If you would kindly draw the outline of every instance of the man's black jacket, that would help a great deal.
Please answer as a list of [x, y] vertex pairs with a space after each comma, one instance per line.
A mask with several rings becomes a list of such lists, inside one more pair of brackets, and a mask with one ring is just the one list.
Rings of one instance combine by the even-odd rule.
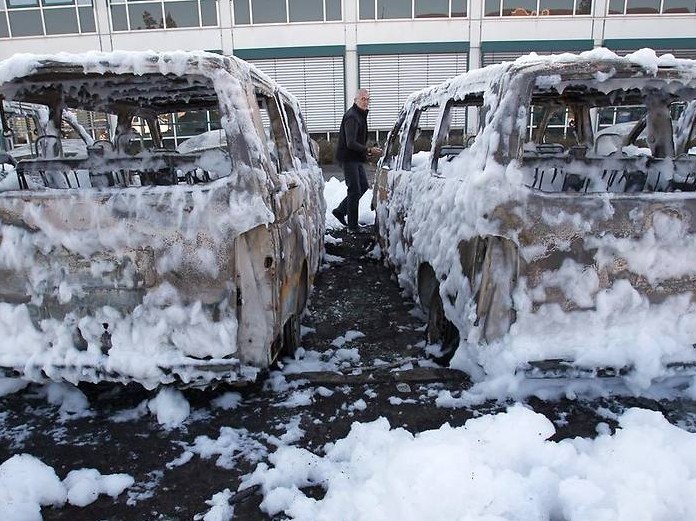
[[355, 161], [364, 163], [367, 159], [367, 149], [366, 145], [367, 137], [367, 117], [368, 111], [360, 109], [355, 103], [344, 115], [339, 129], [339, 138], [336, 156], [337, 161], [341, 163]]

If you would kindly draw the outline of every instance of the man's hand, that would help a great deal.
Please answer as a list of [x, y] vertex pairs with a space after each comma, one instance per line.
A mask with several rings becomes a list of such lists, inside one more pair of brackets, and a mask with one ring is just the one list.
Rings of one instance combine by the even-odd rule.
[[380, 156], [382, 153], [383, 152], [381, 148], [376, 146], [368, 149], [368, 155], [371, 156]]

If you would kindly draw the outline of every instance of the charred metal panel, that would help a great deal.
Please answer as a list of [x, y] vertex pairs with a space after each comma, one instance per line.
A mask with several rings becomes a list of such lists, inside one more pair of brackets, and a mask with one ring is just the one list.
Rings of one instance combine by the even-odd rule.
[[[283, 327], [289, 316], [300, 316], [320, 261], [323, 236], [323, 177], [309, 150], [302, 151], [302, 158], [284, 157], [288, 170], [280, 175], [264, 157], [269, 156], [256, 102], [256, 92], [265, 92], [301, 118], [297, 101], [241, 60], [202, 53], [153, 53], [147, 52], [45, 58], [6, 65], [16, 76], [0, 78], [0, 96], [10, 101], [48, 103], [46, 135], [60, 145], [60, 115], [65, 107], [105, 112], [116, 122], [114, 135], [87, 146], [86, 154], [67, 158], [56, 145], [57, 154], [20, 162], [9, 175], [17, 175], [16, 185], [0, 184], [0, 366], [23, 373], [26, 378], [42, 379], [137, 381], [148, 387], [175, 381], [206, 386], [217, 380], [236, 381], [252, 378], [272, 361], [271, 346], [283, 341]], [[220, 128], [212, 147], [204, 136], [185, 153], [163, 149], [159, 116], [194, 108], [220, 113]], [[130, 127], [135, 116], [149, 125], [150, 145]], [[295, 150], [310, 143], [304, 125], [295, 124]], [[284, 118], [274, 113], [273, 128], [278, 135], [289, 136]]]

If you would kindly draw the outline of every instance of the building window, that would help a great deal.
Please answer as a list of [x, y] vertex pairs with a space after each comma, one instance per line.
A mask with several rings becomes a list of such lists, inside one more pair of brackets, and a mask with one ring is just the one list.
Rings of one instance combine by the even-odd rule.
[[411, 18], [413, 6], [411, 0], [377, 0], [377, 18], [382, 19], [405, 18]]
[[653, 14], [692, 13], [696, 13], [696, 2], [690, 0], [610, 0], [608, 10], [609, 15]]
[[[190, 138], [198, 137], [198, 145], [205, 147], [216, 147], [225, 141], [224, 131], [221, 130], [219, 111], [213, 110], [198, 109], [189, 111], [174, 113], [164, 113], [157, 116], [158, 124], [162, 138], [162, 145], [169, 149], [175, 149]], [[140, 137], [143, 148], [152, 147], [153, 141], [149, 126], [146, 121], [139, 117], [134, 117], [132, 121], [132, 127]]]
[[359, 0], [359, 16], [361, 20], [390, 19], [431, 18], [465, 17], [467, 13], [467, 0]]
[[241, 25], [275, 23], [285, 23], [335, 21], [342, 20], [341, 0], [233, 0], [235, 25]]
[[[168, 114], [162, 114], [158, 116], [160, 126], [162, 134], [163, 144], [168, 148], [175, 148], [188, 139], [194, 137], [210, 132], [221, 129], [219, 112], [216, 110], [191, 110], [191, 111]], [[213, 138], [221, 139], [217, 133]], [[144, 126], [142, 132], [148, 132]]]
[[557, 16], [590, 15], [592, 2], [589, 0], [485, 0], [485, 16]]
[[112, 27], [114, 31], [163, 29], [212, 26], [218, 26], [217, 7], [216, 0], [177, 0], [155, 1], [123, 0], [110, 0], [110, 8]]
[[0, 38], [68, 34], [92, 33], [96, 32], [92, 0], [0, 0]]

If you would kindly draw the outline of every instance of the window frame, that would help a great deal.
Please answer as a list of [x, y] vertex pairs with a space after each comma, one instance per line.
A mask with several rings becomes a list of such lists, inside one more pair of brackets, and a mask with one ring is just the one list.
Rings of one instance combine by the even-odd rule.
[[301, 122], [298, 118], [294, 109], [288, 101], [279, 96], [278, 102], [282, 109], [282, 114], [285, 120], [288, 136], [290, 153], [294, 158], [298, 159], [303, 166], [307, 166], [308, 162], [307, 151], [304, 144], [306, 135], [303, 131]]
[[[220, 28], [220, 0], [119, 0], [108, 0], [107, 5], [110, 28], [111, 32], [122, 34], [125, 33], [148, 31], [169, 31], [199, 29], [214, 28]], [[159, 15], [161, 16], [162, 26], [153, 28], [133, 29], [131, 23], [129, 6], [134, 5], [141, 5], [145, 3], [155, 3], [159, 4]], [[167, 27], [167, 17], [166, 4], [183, 3], [188, 3], [192, 1], [196, 1], [196, 12], [198, 19], [198, 25], [194, 25], [179, 27]], [[204, 25], [202, 2], [206, 1], [214, 1], [215, 5], [215, 9], [216, 23], [212, 25]], [[116, 29], [114, 26], [113, 7], [124, 7], [126, 29]]]
[[[389, 18], [380, 18], [378, 14], [378, 3], [380, 0], [357, 0], [357, 12], [358, 22], [387, 21], [412, 20], [433, 20], [456, 19], [469, 19], [470, 7], [471, 9], [470, 0], [465, 0], [465, 5], [466, 11], [464, 16], [453, 15], [452, 2], [456, 0], [448, 0], [448, 15], [425, 17], [416, 17], [416, 0], [411, 0], [411, 13], [410, 17]], [[367, 2], [372, 1], [373, 3], [372, 9], [373, 17], [369, 18], [362, 18], [360, 15], [360, 7], [363, 2]]]
[[406, 132], [402, 135], [400, 170], [411, 171], [413, 166], [412, 162], [415, 146], [415, 142], [418, 138], [416, 134], [419, 128], [421, 116], [431, 110], [437, 112], [435, 125], [433, 129], [433, 135], [430, 139], [430, 146], [429, 150], [430, 160], [432, 164], [432, 157], [435, 134], [438, 128], [442, 115], [442, 108], [438, 102], [435, 103], [418, 106], [412, 113], [405, 128]]
[[[437, 172], [440, 159], [440, 152], [448, 135], [452, 125], [452, 109], [455, 107], [462, 107], [466, 109], [464, 125], [465, 137], [465, 142], [462, 151], [473, 146], [484, 127], [484, 118], [482, 114], [484, 109], [484, 92], [478, 93], [469, 93], [462, 99], [449, 99], [442, 108], [435, 128], [431, 150], [431, 157], [430, 166], [433, 173]], [[465, 133], [474, 123], [477, 131], [473, 134], [469, 135]], [[470, 145], [466, 144], [472, 136], [474, 139]], [[472, 108], [477, 112], [472, 115]]]
[[664, 9], [665, 0], [660, 0], [659, 11], [652, 13], [629, 13], [627, 12], [629, 0], [623, 0], [623, 8], [621, 13], [614, 13], [610, 12], [610, 6], [611, 2], [607, 2], [605, 13], [605, 16], [609, 17], [624, 16], [635, 16], [639, 17], [660, 16], [664, 15], [675, 16], [694, 16], [696, 13], [696, 7], [694, 11], [680, 12], [665, 12]]
[[[484, 6], [483, 18], [513, 18], [517, 17], [524, 18], [571, 17], [592, 17], [594, 12], [594, 2], [590, 1], [590, 9], [588, 13], [577, 13], [579, 5], [582, 0], [573, 0], [573, 5], [571, 14], [545, 14], [544, 13], [548, 8], [541, 9], [540, 6], [542, 0], [536, 0], [536, 9], [525, 15], [517, 14], [503, 14], [505, 10], [504, 4], [506, 0], [499, 0], [499, 4], [497, 14], [487, 14], [486, 11], [485, 0], [484, 1]], [[607, 4], [607, 11], [608, 9], [608, 2]]]
[[[276, 95], [267, 91], [259, 86], [254, 86], [254, 96], [256, 108], [252, 110], [252, 118], [255, 124], [258, 135], [266, 155], [266, 159], [269, 165], [273, 165], [276, 168], [274, 174], [280, 174], [294, 170], [294, 166], [288, 138], [288, 130], [280, 109]], [[265, 108], [269, 120], [269, 135], [267, 139], [265, 133], [266, 127], [263, 121], [262, 111]], [[273, 140], [276, 150], [277, 161], [274, 161], [271, 151], [268, 146], [268, 138]]]
[[[67, 0], [51, 5], [45, 5], [42, 0], [36, 0], [35, 5], [17, 6], [11, 6], [9, 0], [0, 0], [0, 17], [4, 18], [7, 28], [7, 36], [0, 36], [0, 40], [23, 38], [33, 38], [45, 36], [49, 37], [70, 35], [97, 34], [95, 7], [93, 0]], [[41, 32], [37, 34], [17, 36], [13, 35], [10, 12], [38, 12], [41, 20]], [[47, 33], [46, 13], [56, 9], [63, 10], [72, 10], [74, 14], [77, 32]], [[86, 11], [89, 7], [92, 17], [92, 23], [94, 30], [88, 31], [82, 28], [83, 24], [81, 17], [81, 12]]]
[[[396, 169], [399, 165], [403, 149], [403, 145], [402, 141], [404, 137], [403, 132], [406, 119], [406, 113], [402, 110], [399, 115], [395, 124], [389, 132], [383, 154], [379, 161], [378, 166], [380, 168]], [[398, 148], [394, 154], [390, 156], [390, 152], [395, 144], [398, 144]]]
[[273, 25], [290, 24], [307, 24], [343, 22], [343, 2], [350, 0], [339, 0], [339, 10], [341, 15], [339, 19], [327, 19], [327, 0], [322, 0], [322, 18], [317, 20], [297, 21], [290, 21], [290, 0], [285, 0], [285, 21], [277, 22], [254, 22], [253, 0], [237, 0], [241, 2], [246, 1], [249, 15], [249, 22], [243, 22], [241, 23], [236, 20], [235, 9], [235, 0], [230, 0], [232, 3], [232, 10], [233, 26]]

